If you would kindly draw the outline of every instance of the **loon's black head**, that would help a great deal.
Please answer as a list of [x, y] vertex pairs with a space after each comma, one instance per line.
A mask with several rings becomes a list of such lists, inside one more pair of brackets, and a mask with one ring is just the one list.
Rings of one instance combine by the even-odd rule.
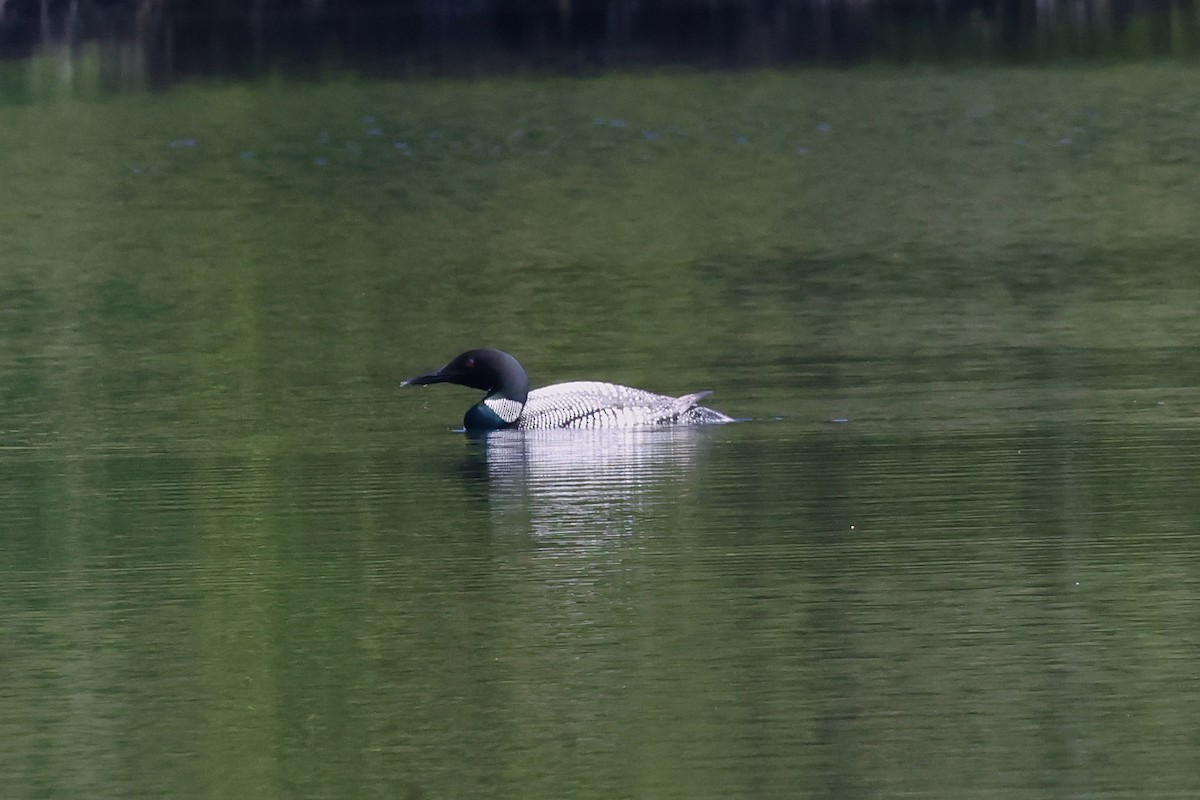
[[469, 410], [464, 418], [464, 427], [468, 430], [495, 430], [514, 426], [528, 397], [529, 383], [527, 375], [517, 360], [509, 354], [493, 349], [476, 349], [461, 354], [439, 371], [403, 380], [401, 386], [448, 382], [486, 391], [488, 396]]
[[522, 404], [526, 402], [529, 389], [528, 377], [519, 362], [509, 354], [498, 350], [485, 348], [472, 350], [462, 353], [445, 366], [435, 372], [410, 378], [401, 382], [401, 386], [440, 383], [455, 383], [488, 392], [489, 396], [495, 394]]

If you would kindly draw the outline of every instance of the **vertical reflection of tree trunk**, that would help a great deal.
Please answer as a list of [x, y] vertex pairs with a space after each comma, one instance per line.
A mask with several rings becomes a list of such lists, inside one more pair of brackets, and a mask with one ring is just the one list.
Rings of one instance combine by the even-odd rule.
[[163, 22], [163, 0], [141, 0], [136, 13], [135, 32], [136, 46], [140, 49], [147, 69], [147, 76], [153, 81], [161, 80], [173, 73], [173, 46], [171, 26]]
[[62, 41], [64, 45], [71, 45], [75, 40], [75, 36], [79, 18], [79, 0], [71, 0], [68, 10], [65, 24], [64, 25]]
[[254, 0], [250, 13], [250, 18], [253, 46], [253, 60], [256, 65], [265, 64], [266, 58], [265, 19], [264, 0]]
[[559, 25], [559, 33], [561, 41], [569, 45], [571, 39], [572, 29], [572, 0], [557, 0], [556, 7]]

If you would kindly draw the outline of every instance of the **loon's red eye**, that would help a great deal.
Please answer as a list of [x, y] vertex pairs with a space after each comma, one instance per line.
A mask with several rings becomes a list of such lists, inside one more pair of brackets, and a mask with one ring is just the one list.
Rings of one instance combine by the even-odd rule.
[[465, 368], [470, 369], [475, 366], [475, 360], [472, 358], [468, 358], [465, 363]]

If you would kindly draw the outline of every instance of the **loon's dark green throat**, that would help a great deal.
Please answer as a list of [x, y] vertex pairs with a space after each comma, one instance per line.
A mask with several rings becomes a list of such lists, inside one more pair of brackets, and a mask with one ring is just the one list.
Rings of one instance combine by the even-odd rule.
[[502, 351], [487, 348], [465, 351], [439, 370], [402, 381], [401, 386], [453, 383], [485, 391], [484, 399], [468, 410], [464, 418], [464, 427], [471, 431], [510, 429], [591, 428], [619, 428], [664, 425], [691, 425], [718, 424], [735, 421], [723, 413], [698, 405], [699, 401], [712, 393], [708, 391], [673, 397], [616, 384], [592, 381], [578, 381], [556, 384], [531, 391], [526, 371], [514, 357]]

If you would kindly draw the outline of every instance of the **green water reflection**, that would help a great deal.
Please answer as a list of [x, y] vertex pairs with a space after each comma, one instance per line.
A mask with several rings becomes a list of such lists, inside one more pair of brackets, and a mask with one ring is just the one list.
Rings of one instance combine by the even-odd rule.
[[[1196, 250], [1200, 168], [1195, 71], [1168, 66], [1076, 69], [693, 75], [453, 82], [195, 85], [168, 92], [0, 105], [4, 287], [0, 288], [0, 643], [0, 777], [7, 796], [165, 797], [1185, 797], [1197, 793], [1198, 578]], [[454, 387], [398, 391], [396, 381], [484, 343], [518, 354], [536, 383], [594, 377], [678, 393], [713, 388], [712, 406], [752, 421], [703, 431], [468, 440], [450, 431], [477, 393]]]

